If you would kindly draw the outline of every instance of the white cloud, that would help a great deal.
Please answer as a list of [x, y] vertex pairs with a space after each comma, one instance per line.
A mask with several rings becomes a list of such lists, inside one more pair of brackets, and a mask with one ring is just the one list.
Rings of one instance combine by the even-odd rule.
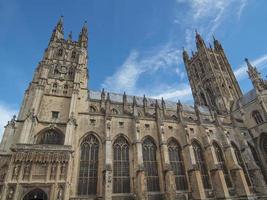
[[160, 91], [163, 92], [155, 96], [151, 96], [154, 98], [159, 99], [163, 97], [165, 99], [176, 101], [179, 99], [185, 101], [192, 99], [191, 89], [189, 85], [186, 85], [186, 86], [180, 89], [176, 89], [172, 88], [166, 91]]
[[[177, 74], [178, 78], [182, 81], [185, 76], [185, 73], [179, 65], [181, 63], [181, 50], [175, 47], [178, 42], [176, 41], [171, 41], [161, 48], [155, 49], [151, 52], [140, 52], [140, 50], [132, 50], [127, 58], [114, 74], [106, 78], [102, 85], [102, 87], [112, 91], [121, 93], [124, 91], [136, 95], [141, 95], [144, 93], [148, 96], [159, 98], [163, 97], [167, 99], [175, 100], [180, 99], [186, 101], [192, 99], [191, 90], [188, 84], [185, 82], [179, 85], [165, 81], [169, 77], [163, 77], [156, 83], [151, 84], [148, 91], [144, 91], [144, 86], [138, 86], [138, 82], [141, 76], [151, 73], [152, 77], [154, 74], [150, 72], [157, 72], [161, 69], [169, 69], [173, 66], [173, 72]], [[191, 49], [195, 47], [194, 36], [194, 30], [197, 28], [200, 33], [206, 36], [205, 39], [210, 38], [213, 33], [220, 27], [224, 21], [228, 20], [232, 17], [240, 18], [244, 9], [248, 3], [248, 0], [176, 0], [178, 9], [181, 4], [187, 5], [188, 9], [184, 11], [180, 9], [176, 17], [173, 21], [174, 26], [178, 26], [185, 31], [180, 35], [179, 40], [184, 41], [186, 49]]]
[[[263, 55], [251, 61], [251, 63], [252, 65], [257, 67], [260, 70], [265, 69], [267, 66], [267, 54]], [[235, 70], [234, 73], [237, 79], [240, 80], [241, 80], [247, 77], [247, 67], [245, 63], [243, 63], [242, 66]]]
[[13, 115], [17, 113], [17, 112], [14, 108], [10, 108], [12, 107], [7, 105], [7, 104], [0, 102], [0, 114], [1, 112], [0, 117], [0, 141], [1, 141], [4, 130], [4, 126], [6, 125], [9, 120], [11, 120]]
[[[193, 34], [196, 28], [203, 35], [205, 35], [205, 39], [209, 39], [214, 33], [222, 24], [226, 20], [230, 18], [236, 18], [239, 20], [244, 10], [248, 3], [248, 0], [177, 0], [178, 5], [182, 4], [186, 4], [189, 6], [189, 10], [186, 10], [186, 13], [184, 13], [184, 18], [183, 23], [178, 23], [183, 25], [185, 30], [184, 34], [186, 43], [185, 46], [188, 49], [192, 49], [194, 46], [194, 39]], [[181, 15], [178, 14], [176, 19], [174, 19], [174, 23], [180, 22]]]
[[161, 69], [165, 69], [176, 66], [181, 62], [181, 51], [174, 47], [169, 43], [164, 46], [158, 49], [148, 52], [142, 53], [146, 56], [140, 56], [140, 53], [136, 50], [132, 50], [128, 57], [124, 62], [117, 70], [114, 74], [106, 78], [102, 86], [103, 87], [109, 90], [117, 92], [125, 92], [133, 94], [140, 95], [142, 94], [142, 89], [137, 88], [137, 82], [141, 75], [155, 72]]

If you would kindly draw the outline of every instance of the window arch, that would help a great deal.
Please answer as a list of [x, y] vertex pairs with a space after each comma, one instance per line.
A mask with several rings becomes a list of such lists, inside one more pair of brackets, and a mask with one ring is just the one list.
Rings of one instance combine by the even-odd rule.
[[126, 139], [122, 136], [119, 136], [115, 141], [113, 145], [113, 193], [130, 193], [130, 176], [129, 165], [130, 167], [129, 158], [129, 145]]
[[182, 154], [182, 150], [180, 146], [176, 141], [172, 139], [168, 144], [168, 150], [170, 163], [175, 176], [176, 189], [179, 190], [186, 190], [188, 189], [187, 185], [187, 181], [186, 177], [184, 164]]
[[251, 186], [252, 185], [251, 182], [247, 168], [246, 164], [245, 164], [240, 151], [237, 146], [234, 142], [231, 142], [231, 144], [234, 150], [235, 155], [237, 159], [238, 164], [239, 164], [243, 171], [247, 182], [248, 186]]
[[53, 129], [49, 129], [51, 130], [46, 130], [45, 132], [38, 134], [37, 141], [36, 143], [38, 144], [42, 144], [59, 145], [63, 145], [64, 143], [64, 134], [61, 133]]
[[196, 161], [196, 163], [200, 171], [204, 188], [206, 189], [210, 189], [211, 187], [208, 171], [204, 157], [202, 148], [201, 147], [199, 143], [200, 142], [194, 141], [193, 140], [192, 144]]
[[76, 58], [76, 51], [72, 51], [71, 58], [74, 59]]
[[143, 158], [144, 165], [146, 177], [147, 179], [147, 187], [148, 191], [160, 191], [159, 182], [158, 170], [157, 163], [156, 155], [157, 149], [155, 144], [151, 138], [147, 137], [143, 142], [142, 146]]
[[117, 109], [113, 108], [111, 111], [112, 114], [117, 115], [119, 113]]
[[256, 110], [252, 112], [252, 116], [254, 119], [257, 125], [258, 124], [262, 124], [263, 123], [263, 119], [259, 111], [257, 110]]
[[228, 188], [229, 188], [233, 187], [231, 177], [229, 171], [225, 162], [224, 154], [221, 148], [218, 144], [218, 143], [214, 141], [213, 144], [218, 162], [222, 168], [222, 169], [226, 183]]
[[84, 138], [84, 139], [81, 144], [80, 151], [80, 168], [79, 172], [78, 189], [78, 195], [95, 195], [97, 190], [97, 184], [98, 164], [99, 143], [99, 142], [96, 137], [92, 134], [91, 134]]
[[37, 188], [29, 192], [24, 196], [23, 200], [28, 200], [39, 199], [46, 200], [48, 199], [47, 194], [42, 190]]
[[63, 54], [63, 50], [64, 49], [60, 48], [57, 53], [57, 56], [61, 57]]

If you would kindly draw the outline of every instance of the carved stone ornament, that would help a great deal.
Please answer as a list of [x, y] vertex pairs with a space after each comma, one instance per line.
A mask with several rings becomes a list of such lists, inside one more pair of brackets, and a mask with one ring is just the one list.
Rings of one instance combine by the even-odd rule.
[[69, 124], [76, 126], [77, 126], [77, 121], [74, 115], [74, 112], [71, 112], [71, 114], [69, 118], [68, 123]]

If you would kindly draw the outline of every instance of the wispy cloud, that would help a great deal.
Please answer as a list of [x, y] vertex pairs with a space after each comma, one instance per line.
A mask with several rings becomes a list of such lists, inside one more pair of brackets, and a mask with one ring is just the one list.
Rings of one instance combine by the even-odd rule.
[[114, 74], [106, 78], [102, 86], [103, 87], [108, 89], [112, 91], [121, 92], [125, 91], [129, 93], [141, 95], [142, 91], [140, 88], [137, 88], [137, 83], [141, 75], [148, 74], [152, 74], [162, 69], [173, 68], [177, 67], [180, 62], [181, 64], [181, 51], [175, 48], [170, 44], [166, 44], [164, 47], [157, 48], [152, 51], [148, 52], [144, 52], [144, 55], [140, 55], [139, 51], [135, 50], [132, 50], [127, 58], [121, 66], [117, 70]]
[[[265, 54], [251, 61], [251, 63], [252, 65], [257, 67], [260, 70], [267, 68], [267, 54]], [[238, 80], [242, 80], [248, 76], [247, 73], [247, 67], [245, 63], [245, 61], [239, 68], [234, 71], [234, 73], [236, 77]]]
[[[181, 51], [177, 46], [178, 41], [173, 40], [160, 48], [153, 49], [153, 51], [146, 52], [138, 49], [132, 50], [121, 66], [118, 67], [114, 74], [106, 78], [101, 86], [115, 92], [121, 92], [125, 91], [135, 95], [141, 95], [144, 93], [155, 98], [162, 98], [174, 100], [180, 99], [184, 101], [192, 100], [191, 90], [188, 83], [184, 80], [185, 72], [181, 60]], [[173, 20], [174, 27], [179, 26], [182, 31], [179, 35], [178, 40], [185, 42], [182, 46], [184, 46], [188, 49], [193, 49], [195, 45], [194, 38], [194, 29], [197, 28], [200, 33], [205, 36], [205, 39], [210, 38], [213, 33], [222, 25], [222, 23], [231, 17], [235, 17], [238, 21], [248, 3], [248, 0], [176, 0], [177, 4], [177, 9], [179, 11]], [[177, 82], [173, 83], [168, 82], [168, 77], [161, 77], [157, 83], [150, 83], [149, 90], [145, 90], [144, 86], [138, 84], [141, 77], [150, 73], [153, 77], [156, 71], [158, 74], [161, 69], [173, 69], [177, 75], [179, 80], [184, 81], [179, 84]], [[185, 6], [189, 9], [180, 9], [181, 6]]]
[[16, 109], [13, 108], [5, 103], [1, 102], [0, 103], [0, 114], [1, 112], [0, 117], [0, 141], [1, 141], [4, 130], [4, 126], [6, 125], [9, 120], [11, 120], [12, 116], [17, 113]]

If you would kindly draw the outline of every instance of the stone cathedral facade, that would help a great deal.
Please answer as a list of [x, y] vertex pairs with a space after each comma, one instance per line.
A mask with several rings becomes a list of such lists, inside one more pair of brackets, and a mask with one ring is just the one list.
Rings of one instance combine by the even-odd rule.
[[198, 200], [211, 199], [267, 199], [267, 82], [263, 80], [255, 67], [246, 59], [249, 76], [253, 84], [253, 90], [243, 95], [219, 40], [214, 39], [214, 46], [207, 47], [200, 35], [196, 33], [197, 51], [190, 57], [184, 49], [183, 57], [194, 99], [194, 106], [155, 99], [111, 93], [104, 91], [99, 92], [88, 89], [88, 38], [86, 24], [81, 31], [77, 42], [73, 40], [71, 34], [64, 40], [63, 22], [61, 18], [55, 28], [43, 57], [36, 69], [32, 80], [25, 94], [18, 116], [14, 118], [6, 125], [0, 148], [0, 200], [91, 200], [95, 199], [110, 200], [179, 200], [194, 199]]

